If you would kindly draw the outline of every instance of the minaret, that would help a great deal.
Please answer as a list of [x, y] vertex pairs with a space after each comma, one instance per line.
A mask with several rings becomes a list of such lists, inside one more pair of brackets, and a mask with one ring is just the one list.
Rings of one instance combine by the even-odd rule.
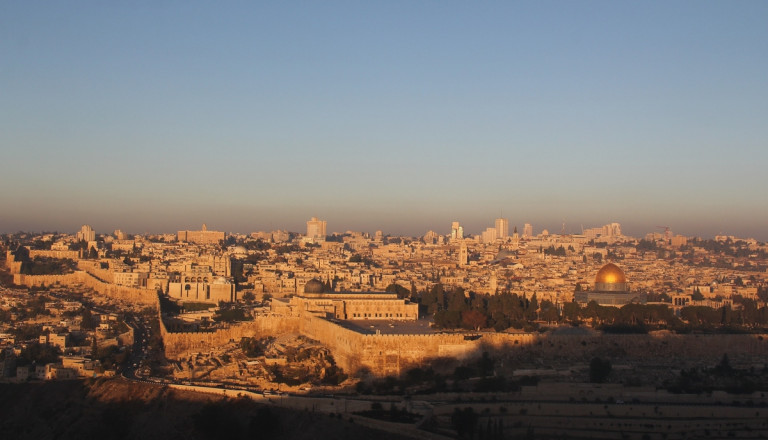
[[466, 243], [462, 240], [459, 250], [459, 266], [462, 267], [466, 266], [468, 262], [468, 251]]

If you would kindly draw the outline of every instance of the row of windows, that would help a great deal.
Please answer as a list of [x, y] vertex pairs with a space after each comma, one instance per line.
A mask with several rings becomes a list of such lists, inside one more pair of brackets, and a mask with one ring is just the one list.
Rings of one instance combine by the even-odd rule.
[[184, 277], [184, 282], [203, 282], [208, 283], [208, 279], [206, 276], [205, 278], [201, 277], [196, 277], [198, 278], [192, 277]]
[[382, 318], [392, 318], [396, 317], [400, 318], [403, 317], [403, 313], [353, 313], [353, 317], [358, 318], [367, 318], [371, 317]]

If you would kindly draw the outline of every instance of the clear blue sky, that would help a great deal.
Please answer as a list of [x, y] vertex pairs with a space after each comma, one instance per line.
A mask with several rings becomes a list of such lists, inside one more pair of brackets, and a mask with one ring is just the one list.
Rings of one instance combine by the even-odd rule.
[[430, 229], [446, 234], [455, 219], [473, 234], [491, 225], [500, 212], [519, 228], [525, 221], [557, 233], [564, 221], [569, 232], [618, 220], [630, 234], [641, 235], [663, 224], [682, 234], [711, 236], [719, 232], [768, 240], [768, 1], [568, 1], [202, 2], [161, 0], [144, 2], [10, 1], [0, 2], [0, 207], [0, 231], [76, 230], [86, 222], [98, 231], [159, 232], [198, 227], [204, 222], [214, 229], [243, 232], [279, 228], [301, 231], [310, 215], [328, 219], [329, 231], [361, 230], [420, 235]]

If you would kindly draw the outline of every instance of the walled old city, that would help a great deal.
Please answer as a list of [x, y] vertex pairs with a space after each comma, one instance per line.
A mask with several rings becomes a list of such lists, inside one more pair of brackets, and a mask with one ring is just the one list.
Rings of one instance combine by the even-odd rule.
[[[381, 233], [326, 233], [326, 222], [312, 217], [305, 233], [282, 231], [231, 234], [207, 228], [162, 235], [98, 234], [87, 224], [75, 234], [10, 234], [4, 236], [0, 376], [6, 382], [119, 376], [177, 386], [298, 395], [351, 392], [355, 395], [418, 393], [512, 393], [519, 398], [539, 397], [620, 402], [650, 398], [682, 403], [692, 393], [706, 392], [709, 400], [723, 402], [727, 393], [765, 405], [768, 361], [768, 245], [752, 239], [727, 236], [702, 238], [674, 235], [668, 228], [636, 238], [623, 235], [619, 223], [584, 230], [581, 234], [535, 233], [529, 224], [509, 232], [508, 219], [500, 219], [479, 235], [466, 235], [457, 221], [446, 235], [429, 230], [423, 237], [394, 237]], [[446, 407], [432, 414], [438, 431], [454, 407]], [[555, 416], [544, 409], [552, 435], [557, 435]], [[518, 413], [500, 423], [520, 428]]]

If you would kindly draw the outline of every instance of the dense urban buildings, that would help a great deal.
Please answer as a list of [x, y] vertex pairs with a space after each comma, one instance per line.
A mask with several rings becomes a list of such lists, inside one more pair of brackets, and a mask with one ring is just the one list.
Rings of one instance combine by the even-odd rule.
[[[502, 218], [478, 234], [466, 233], [458, 221], [442, 234], [429, 229], [422, 237], [395, 237], [376, 230], [373, 234], [352, 231], [328, 233], [326, 222], [312, 217], [304, 234], [280, 230], [244, 234], [202, 230], [152, 235], [98, 234], [86, 225], [74, 234], [11, 234], [4, 236], [6, 281], [2, 294], [0, 334], [2, 382], [24, 382], [128, 375], [201, 390], [240, 387], [241, 393], [278, 388], [306, 396], [311, 389], [363, 390], [422, 374], [420, 381], [398, 385], [449, 391], [483, 390], [488, 377], [507, 378], [493, 386], [508, 399], [529, 399], [534, 391], [520, 389], [521, 377], [535, 378], [538, 389], [572, 400], [609, 361], [617, 366], [608, 376], [613, 391], [588, 390], [603, 399], [625, 396], [644, 400], [640, 385], [676, 390], [682, 379], [676, 371], [719, 362], [726, 351], [729, 368], [748, 373], [750, 383], [763, 384], [768, 351], [762, 335], [768, 327], [768, 245], [752, 239], [724, 236], [709, 239], [651, 232], [642, 238], [624, 236], [618, 222], [584, 230], [584, 234], [533, 234], [532, 225], [524, 223], [522, 236]], [[451, 377], [451, 389], [443, 383], [433, 377]], [[126, 353], [138, 350], [144, 358], [128, 358]], [[512, 430], [515, 419], [510, 415], [504, 422]], [[674, 402], [673, 394], [653, 398]], [[465, 367], [474, 380], [462, 379]]]

